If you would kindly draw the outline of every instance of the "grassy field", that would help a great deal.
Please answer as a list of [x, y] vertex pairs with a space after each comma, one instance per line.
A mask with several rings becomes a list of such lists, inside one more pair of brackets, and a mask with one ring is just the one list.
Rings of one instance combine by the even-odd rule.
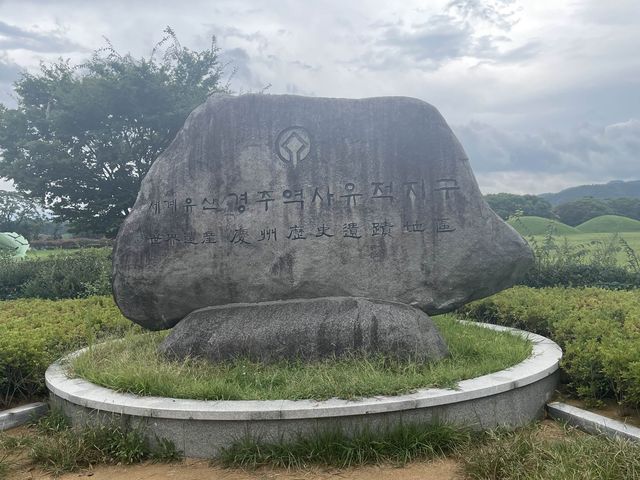
[[[597, 249], [602, 247], [603, 243], [611, 242], [612, 238], [612, 234], [608, 233], [581, 233], [577, 234], [556, 237], [556, 242], [560, 244], [566, 241], [570, 246], [578, 248], [583, 247], [589, 252], [593, 252]], [[640, 232], [626, 232], [618, 235], [625, 240], [640, 258]], [[619, 250], [616, 255], [619, 265], [623, 266], [627, 265], [628, 257], [624, 250]], [[544, 241], [544, 235], [536, 235], [532, 238], [540, 244]]]
[[640, 222], [629, 218], [609, 215], [594, 218], [576, 228], [548, 219], [540, 217], [526, 216], [507, 222], [512, 226], [528, 241], [532, 240], [540, 245], [543, 244], [550, 225], [553, 227], [554, 240], [559, 246], [565, 242], [575, 249], [581, 248], [592, 254], [609, 243], [619, 249], [616, 255], [619, 265], [624, 266], [628, 261], [628, 256], [617, 239], [613, 236], [617, 233], [618, 237], [623, 239], [636, 253], [640, 258], [640, 229]]

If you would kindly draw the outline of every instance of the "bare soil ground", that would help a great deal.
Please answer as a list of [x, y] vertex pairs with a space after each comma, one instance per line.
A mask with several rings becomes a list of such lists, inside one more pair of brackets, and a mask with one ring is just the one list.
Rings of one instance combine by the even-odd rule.
[[[417, 462], [401, 467], [391, 466], [372, 466], [340, 470], [332, 469], [313, 468], [301, 470], [287, 470], [264, 468], [246, 471], [237, 469], [226, 469], [211, 465], [207, 460], [186, 459], [182, 462], [167, 464], [149, 463], [127, 466], [99, 466], [93, 469], [66, 474], [59, 479], [64, 480], [90, 479], [95, 480], [250, 480], [339, 480], [343, 479], [362, 480], [460, 480], [464, 477], [458, 474], [459, 464], [455, 460], [445, 459], [428, 462]], [[55, 478], [39, 470], [21, 471], [14, 471], [9, 478], [17, 480], [46, 480]]]

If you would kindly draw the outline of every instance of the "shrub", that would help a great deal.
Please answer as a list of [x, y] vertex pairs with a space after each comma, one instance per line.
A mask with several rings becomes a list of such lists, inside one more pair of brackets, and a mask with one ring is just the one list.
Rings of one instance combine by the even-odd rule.
[[0, 259], [0, 300], [20, 298], [41, 298], [54, 299], [86, 297], [92, 295], [107, 295], [111, 293], [110, 278], [111, 263], [109, 249], [84, 249], [79, 251], [61, 253], [41, 258], [30, 258], [23, 260]]
[[113, 247], [113, 240], [105, 238], [92, 238], [72, 237], [74, 238], [54, 239], [41, 239], [33, 240], [31, 243], [32, 248], [39, 249], [71, 249], [86, 248]]
[[45, 393], [44, 373], [49, 364], [66, 353], [88, 343], [89, 339], [110, 334], [121, 334], [125, 331], [135, 327], [123, 317], [110, 297], [92, 297], [86, 299], [53, 301], [47, 300], [25, 299], [0, 302], [0, 408], [10, 403], [13, 398], [27, 398]]
[[581, 397], [591, 401], [614, 396], [621, 404], [640, 407], [640, 290], [616, 291], [594, 288], [555, 288], [535, 289], [527, 287], [515, 287], [488, 298], [462, 307], [461, 311], [466, 317], [481, 321], [520, 328], [550, 337], [562, 347], [564, 355], [561, 365], [568, 376], [568, 386]]
[[550, 267], [546, 266], [530, 270], [521, 284], [538, 288], [558, 286], [577, 287], [594, 287], [610, 289], [614, 290], [640, 288], [640, 274], [628, 270], [622, 267], [581, 264], [570, 264], [559, 267]]

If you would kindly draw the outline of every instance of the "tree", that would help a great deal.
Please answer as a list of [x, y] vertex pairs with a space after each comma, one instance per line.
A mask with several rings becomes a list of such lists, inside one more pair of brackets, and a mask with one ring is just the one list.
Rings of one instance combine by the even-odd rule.
[[552, 207], [550, 203], [543, 198], [533, 195], [520, 195], [505, 193], [484, 195], [484, 198], [495, 213], [505, 220], [512, 216], [519, 214], [530, 216], [538, 216], [546, 218], [553, 218]]
[[14, 232], [19, 234], [30, 240], [36, 238], [40, 232], [44, 223], [44, 218], [40, 212], [36, 204], [19, 193], [0, 190], [0, 232]]
[[142, 179], [157, 156], [167, 147], [191, 111], [213, 93], [224, 90], [220, 85], [222, 70], [214, 37], [209, 48], [202, 51], [193, 51], [180, 45], [173, 31], [168, 26], [164, 37], [154, 48], [149, 58], [134, 59], [130, 54], [120, 55], [107, 40], [107, 47], [95, 51], [87, 62], [74, 66], [62, 59], [50, 65], [42, 64], [37, 74], [24, 73], [14, 85], [19, 105], [13, 110], [0, 105], [0, 177], [11, 178], [20, 191], [31, 197], [40, 199], [45, 207], [51, 211], [57, 221], [68, 221], [72, 231], [96, 233], [114, 236], [134, 202]]
[[640, 198], [620, 197], [622, 198], [615, 198], [606, 200], [607, 205], [611, 208], [614, 214], [627, 217], [638, 220], [640, 220]]
[[598, 216], [612, 214], [614, 213], [610, 206], [604, 201], [590, 197], [584, 198], [562, 204], [555, 207], [554, 212], [558, 217], [561, 222], [571, 226], [576, 226]]

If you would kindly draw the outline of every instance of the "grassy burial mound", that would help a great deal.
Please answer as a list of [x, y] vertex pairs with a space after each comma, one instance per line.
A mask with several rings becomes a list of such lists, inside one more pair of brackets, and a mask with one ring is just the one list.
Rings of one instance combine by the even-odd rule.
[[546, 218], [534, 216], [525, 216], [511, 219], [507, 222], [519, 233], [524, 236], [539, 235], [544, 235], [551, 229], [553, 234], [559, 236], [572, 235], [582, 233], [581, 231], [558, 221]]
[[583, 223], [576, 227], [579, 232], [586, 233], [610, 233], [633, 232], [640, 232], [640, 221], [626, 217], [615, 215], [603, 215], [594, 218]]

